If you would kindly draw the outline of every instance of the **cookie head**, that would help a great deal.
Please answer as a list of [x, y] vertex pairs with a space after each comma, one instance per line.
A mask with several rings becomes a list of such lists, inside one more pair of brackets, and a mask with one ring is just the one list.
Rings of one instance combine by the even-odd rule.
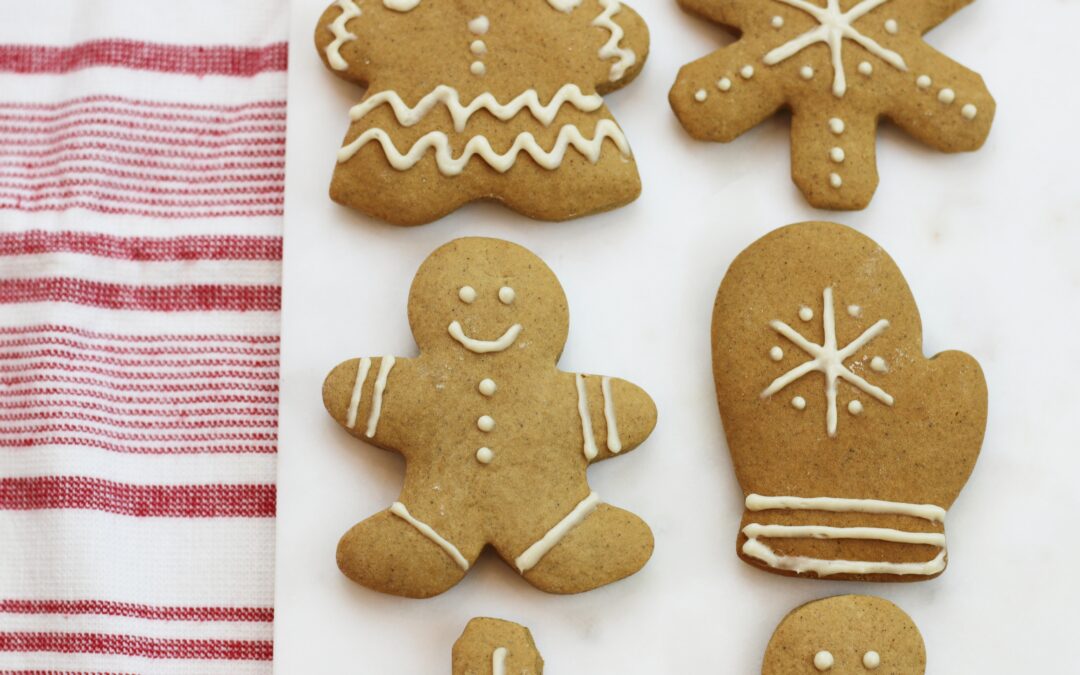
[[830, 598], [806, 604], [791, 612], [780, 624], [770, 640], [763, 662], [762, 675], [817, 675], [824, 672], [830, 675], [921, 675], [925, 673], [926, 655], [922, 636], [910, 617], [891, 602], [876, 597], [848, 595]]
[[444, 245], [427, 258], [418, 271], [409, 295], [409, 319], [416, 340], [422, 351], [458, 357], [472, 354], [504, 357], [512, 355], [555, 363], [567, 338], [569, 321], [566, 297], [554, 273], [536, 256], [524, 248], [505, 241], [486, 238], [462, 238]]

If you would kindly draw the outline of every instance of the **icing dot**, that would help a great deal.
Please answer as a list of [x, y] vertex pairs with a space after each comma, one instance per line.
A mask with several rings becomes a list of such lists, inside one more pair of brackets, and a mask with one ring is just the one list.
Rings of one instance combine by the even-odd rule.
[[802, 306], [799, 310], [798, 316], [802, 321], [807, 322], [813, 319], [814, 313], [812, 309], [806, 306]]
[[512, 304], [517, 296], [514, 289], [508, 286], [504, 286], [498, 291], [499, 301], [506, 305]]
[[806, 401], [803, 397], [799, 396], [792, 397], [791, 403], [792, 407], [798, 410], [804, 410], [806, 407]]
[[717, 82], [717, 86], [720, 91], [726, 92], [731, 89], [732, 83], [730, 79], [726, 77], [723, 77]]
[[480, 35], [486, 34], [490, 28], [490, 23], [487, 17], [483, 15], [481, 15], [468, 22], [468, 28], [473, 34]]
[[477, 425], [480, 430], [485, 432], [489, 432], [493, 430], [495, 426], [495, 422], [493, 418], [487, 415], [483, 415], [477, 419]]
[[843, 184], [843, 179], [839, 174], [835, 173], [831, 173], [829, 178], [830, 184], [833, 188], [840, 188]]
[[920, 75], [916, 80], [916, 85], [921, 89], [925, 89], [929, 88], [932, 84], [932, 80], [929, 76], [925, 75]]
[[470, 72], [474, 75], [479, 76], [484, 75], [486, 71], [486, 66], [480, 61], [474, 61], [470, 66]]
[[882, 373], [887, 371], [887, 363], [881, 356], [876, 356], [871, 359], [870, 368], [876, 372]]
[[480, 447], [476, 453], [476, 460], [483, 464], [489, 464], [494, 458], [494, 453], [489, 447]]
[[829, 651], [822, 650], [815, 654], [813, 661], [815, 668], [819, 671], [827, 671], [833, 666], [834, 662], [833, 656]]
[[964, 118], [968, 120], [974, 120], [977, 114], [977, 109], [975, 105], [971, 104], [965, 104], [962, 109], [961, 113]]
[[478, 384], [478, 389], [481, 394], [488, 397], [493, 396], [497, 389], [495, 382], [489, 378], [485, 378]]
[[773, 27], [778, 29], [784, 26], [784, 21], [783, 17], [777, 15], [772, 17], [771, 24]]
[[743, 66], [740, 70], [740, 74], [744, 79], [748, 79], [752, 78], [755, 72], [753, 66], [748, 64]]
[[945, 104], [951, 104], [955, 99], [955, 93], [952, 89], [948, 88], [944, 88], [939, 92], [938, 97], [939, 101]]
[[867, 651], [863, 657], [863, 664], [865, 668], [872, 670], [878, 668], [881, 663], [880, 655], [875, 651]]
[[857, 68], [859, 73], [865, 76], [869, 76], [873, 73], [873, 68], [872, 64], [867, 61], [862, 61]]
[[778, 346], [774, 346], [770, 349], [769, 354], [770, 358], [774, 361], [779, 361], [783, 359], [784, 353], [782, 348]]
[[459, 289], [458, 296], [461, 301], [467, 304], [473, 303], [477, 297], [476, 291], [470, 286], [464, 286]]
[[856, 318], [860, 316], [862, 311], [860, 306], [855, 304], [847, 306], [847, 311], [850, 317]]
[[705, 89], [700, 89], [695, 92], [694, 97], [696, 101], [700, 102], [704, 102], [708, 95]]
[[809, 80], [813, 78], [814, 74], [813, 68], [808, 65], [804, 65], [800, 70], [800, 76], [805, 80]]
[[863, 411], [863, 407], [862, 403], [858, 400], [853, 400], [849, 402], [847, 407], [850, 414], [855, 415], [859, 415]]
[[830, 157], [833, 162], [838, 163], [842, 163], [845, 159], [845, 153], [843, 149], [839, 147], [835, 147], [830, 150]]
[[845, 130], [846, 126], [843, 120], [839, 118], [834, 117], [829, 120], [829, 125], [830, 131], [834, 134], [838, 135], [842, 134]]
[[884, 27], [887, 32], [894, 35], [898, 33], [899, 29], [898, 22], [894, 19], [889, 19], [884, 22]]
[[472, 53], [476, 55], [480, 55], [485, 54], [487, 50], [486, 45], [483, 40], [478, 39], [473, 41], [470, 45], [470, 49]]

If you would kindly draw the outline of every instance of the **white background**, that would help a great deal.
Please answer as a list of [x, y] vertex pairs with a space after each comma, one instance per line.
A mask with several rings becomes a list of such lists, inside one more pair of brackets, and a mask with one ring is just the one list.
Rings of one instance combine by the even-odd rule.
[[[312, 45], [314, 24], [328, 0], [295, 0], [292, 19], [285, 269], [283, 385], [279, 482], [276, 659], [279, 673], [449, 673], [450, 648], [469, 618], [486, 614], [529, 625], [551, 673], [756, 673], [775, 624], [793, 607], [816, 598], [848, 592], [882, 595], [911, 613], [926, 638], [930, 675], [1076, 671], [1075, 636], [1080, 554], [1077, 342], [1080, 335], [1080, 165], [1077, 129], [1080, 2], [977, 2], [931, 33], [929, 43], [983, 74], [999, 104], [993, 133], [980, 153], [948, 156], [926, 149], [887, 125], [879, 135], [881, 184], [871, 207], [860, 213], [826, 213], [809, 208], [788, 178], [788, 120], [778, 117], [728, 145], [692, 141], [679, 126], [665, 99], [679, 66], [731, 40], [723, 30], [682, 12], [673, 0], [638, 0], [632, 4], [651, 26], [652, 53], [640, 79], [606, 100], [633, 145], [645, 188], [637, 202], [613, 212], [560, 224], [532, 222], [496, 205], [471, 205], [432, 225], [400, 230], [335, 205], [325, 196], [350, 107], [363, 93], [325, 71]], [[656, 534], [656, 554], [639, 575], [584, 595], [560, 597], [534, 590], [494, 556], [485, 554], [461, 584], [436, 599], [418, 601], [380, 595], [349, 582], [334, 565], [336, 540], [354, 523], [386, 507], [399, 493], [402, 461], [345, 435], [321, 408], [320, 387], [323, 376], [340, 360], [363, 355], [416, 353], [406, 319], [406, 294], [416, 267], [438, 245], [463, 235], [498, 236], [523, 244], [543, 258], [561, 279], [571, 306], [571, 331], [561, 368], [626, 377], [652, 393], [661, 419], [649, 441], [630, 456], [592, 468], [589, 477], [598, 493], [647, 519]], [[712, 299], [730, 260], [757, 237], [782, 224], [823, 218], [853, 225], [886, 247], [903, 270], [921, 307], [927, 353], [960, 348], [980, 359], [991, 387], [989, 424], [981, 458], [967, 487], [949, 514], [950, 569], [938, 580], [908, 585], [872, 585], [790, 579], [759, 572], [736, 559], [734, 543], [742, 507], [714, 399], [709, 337]]]

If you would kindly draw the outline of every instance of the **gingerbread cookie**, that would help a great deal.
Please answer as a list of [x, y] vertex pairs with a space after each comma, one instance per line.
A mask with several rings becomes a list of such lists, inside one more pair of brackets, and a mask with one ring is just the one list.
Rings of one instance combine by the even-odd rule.
[[403, 454], [407, 464], [403, 491], [391, 508], [356, 525], [340, 540], [337, 564], [348, 577], [374, 590], [411, 597], [427, 597], [443, 592], [461, 580], [487, 544], [539, 589], [556, 593], [581, 593], [638, 571], [651, 555], [653, 540], [649, 527], [634, 514], [601, 502], [585, 480], [588, 464], [627, 453], [646, 439], [656, 423], [655, 405], [643, 390], [621, 379], [562, 372], [555, 367], [568, 333], [568, 304], [557, 278], [541, 260], [522, 247], [498, 239], [466, 238], [449, 242], [430, 255], [417, 272], [409, 294], [408, 316], [421, 355], [414, 358], [355, 358], [338, 365], [325, 380], [322, 397], [329, 414], [351, 434], [377, 446]]
[[678, 0], [686, 9], [742, 33], [738, 41], [682, 68], [668, 98], [673, 109], [688, 133], [701, 140], [729, 142], [785, 107], [792, 111], [791, 154], [793, 179], [813, 207], [833, 209], [862, 209], [868, 205], [878, 185], [875, 151], [878, 120], [883, 116], [925, 144], [946, 152], [973, 151], [981, 147], [989, 133], [996, 105], [980, 76], [943, 55], [922, 41], [924, 34], [973, 0]]
[[921, 675], [925, 673], [926, 657], [923, 639], [918, 629], [909, 616], [892, 603], [880, 598], [866, 596], [848, 595], [834, 597], [808, 603], [789, 613], [780, 624], [769, 642], [762, 667], [762, 675], [816, 675], [823, 672], [832, 675]]
[[921, 320], [911, 292], [895, 263], [874, 241], [846, 226], [819, 222], [787, 226], [764, 236], [739, 255], [731, 265], [719, 289], [713, 313], [713, 366], [720, 413], [746, 507], [736, 545], [743, 561], [778, 574], [866, 581], [916, 581], [938, 576], [947, 566], [944, 517], [971, 473], [979, 453], [986, 423], [987, 389], [979, 364], [967, 354], [950, 350], [930, 358], [923, 357]]
[[617, 0], [525, 0], [511, 3], [488, 0], [338, 0], [323, 13], [315, 32], [315, 43], [326, 66], [343, 79], [368, 87], [365, 98], [350, 111], [350, 125], [329, 190], [333, 200], [395, 224], [412, 225], [430, 222], [473, 200], [494, 199], [534, 219], [563, 220], [617, 207], [634, 200], [640, 192], [640, 180], [627, 138], [606, 107], [601, 95], [626, 85], [640, 72], [648, 53], [648, 31], [640, 16]]
[[467, 625], [464, 631], [452, 648], [452, 675], [541, 675], [543, 671], [543, 660], [528, 629], [516, 623], [492, 618], [474, 618]]

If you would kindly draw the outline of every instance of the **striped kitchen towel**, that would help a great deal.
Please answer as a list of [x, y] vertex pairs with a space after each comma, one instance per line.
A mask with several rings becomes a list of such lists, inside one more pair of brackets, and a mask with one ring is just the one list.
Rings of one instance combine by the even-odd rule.
[[125, 0], [53, 0], [34, 3], [6, 2], [0, 10], [0, 672], [261, 673], [271, 672], [281, 244], [284, 174], [287, 0], [152, 2]]

